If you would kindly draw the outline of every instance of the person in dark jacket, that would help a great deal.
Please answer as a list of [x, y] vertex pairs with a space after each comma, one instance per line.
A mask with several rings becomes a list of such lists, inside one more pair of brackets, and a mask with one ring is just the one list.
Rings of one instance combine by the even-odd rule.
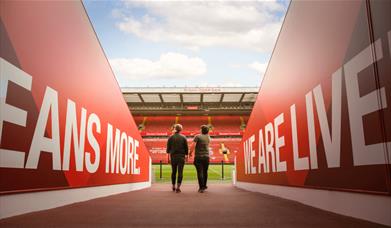
[[[188, 146], [186, 137], [180, 133], [183, 129], [182, 125], [178, 124], [177, 123], [174, 127], [174, 129], [175, 133], [169, 137], [168, 141], [167, 142], [167, 153], [169, 153], [171, 162], [172, 170], [171, 178], [172, 182], [172, 190], [178, 193], [181, 192], [180, 187], [182, 182], [183, 176], [183, 171], [185, 162], [185, 158], [188, 154]], [[175, 187], [176, 179], [176, 174], [178, 171], [177, 187]]]
[[209, 127], [205, 125], [201, 125], [201, 134], [195, 136], [192, 143], [189, 157], [191, 157], [194, 150], [195, 150], [195, 153], [194, 164], [196, 168], [197, 172], [197, 176], [199, 185], [199, 189], [198, 192], [203, 193], [207, 188], [208, 171], [209, 163], [209, 149], [210, 137], [208, 133], [209, 133]]

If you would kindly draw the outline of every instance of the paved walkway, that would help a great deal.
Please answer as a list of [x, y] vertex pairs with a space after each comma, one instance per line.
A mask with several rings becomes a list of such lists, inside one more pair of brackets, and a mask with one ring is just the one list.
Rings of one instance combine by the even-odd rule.
[[379, 227], [379, 225], [334, 214], [286, 200], [262, 194], [245, 191], [234, 187], [230, 184], [211, 184], [206, 192], [202, 194], [196, 192], [197, 186], [193, 184], [185, 184], [182, 189], [182, 193], [174, 193], [170, 191], [170, 184], [156, 184], [150, 189], [126, 193], [92, 200], [44, 211], [31, 213], [6, 219], [0, 220], [0, 227], [135, 227], [174, 227], [215, 227], [219, 226], [228, 227], [338, 227]]

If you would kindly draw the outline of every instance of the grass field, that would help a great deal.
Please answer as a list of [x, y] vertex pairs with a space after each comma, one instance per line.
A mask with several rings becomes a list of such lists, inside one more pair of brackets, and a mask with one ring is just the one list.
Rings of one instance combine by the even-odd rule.
[[[208, 181], [215, 182], [232, 182], [232, 170], [235, 166], [231, 164], [224, 164], [224, 179], [222, 179], [222, 168], [221, 164], [210, 164], [208, 171]], [[162, 164], [162, 178], [160, 179], [160, 164], [154, 164], [152, 168], [153, 168], [154, 177], [154, 181], [158, 183], [171, 182], [171, 166], [168, 164]], [[188, 182], [192, 182], [197, 183], [197, 175], [195, 166], [192, 164], [187, 164], [184, 166], [183, 181], [184, 183]]]

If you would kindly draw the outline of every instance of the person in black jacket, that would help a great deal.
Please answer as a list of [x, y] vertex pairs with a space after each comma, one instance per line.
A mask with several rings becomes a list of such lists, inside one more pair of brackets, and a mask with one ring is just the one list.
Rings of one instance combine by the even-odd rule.
[[[171, 164], [172, 168], [172, 173], [171, 177], [172, 183], [172, 190], [178, 193], [181, 192], [180, 187], [182, 182], [183, 176], [183, 171], [185, 162], [185, 158], [188, 154], [188, 146], [186, 137], [180, 133], [183, 129], [182, 125], [178, 124], [177, 123], [174, 127], [174, 129], [175, 133], [169, 137], [168, 141], [167, 142], [167, 151], [170, 155]], [[176, 178], [176, 174], [178, 171], [178, 174], [177, 187], [175, 187]]]

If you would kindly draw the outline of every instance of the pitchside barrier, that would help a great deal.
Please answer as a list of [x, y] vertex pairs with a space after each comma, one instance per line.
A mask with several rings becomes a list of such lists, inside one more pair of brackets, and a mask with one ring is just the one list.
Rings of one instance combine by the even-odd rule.
[[[216, 163], [211, 163], [210, 162], [209, 167], [216, 166], [220, 166], [221, 168], [218, 172], [219, 175], [220, 173], [221, 180], [224, 180], [227, 175], [226, 173], [225, 175], [224, 166], [227, 165], [233, 165], [233, 163], [227, 163], [222, 160], [221, 159], [220, 163], [214, 162]], [[162, 179], [163, 173], [163, 165], [170, 165], [170, 163], [163, 163], [162, 159], [161, 161], [160, 159], [159, 163], [153, 163], [153, 165], [158, 165], [158, 175], [159, 179]], [[194, 164], [187, 161], [185, 165], [189, 165]], [[231, 175], [229, 174], [228, 174], [229, 176]]]
[[38, 2], [20, 1], [0, 1], [0, 28], [1, 44], [0, 71], [1, 81], [0, 104], [0, 218], [37, 210], [50, 208], [74, 202], [150, 186], [150, 157], [127, 106], [87, 15], [81, 2], [75, 1]]
[[[213, 137], [209, 146], [210, 152], [210, 163], [219, 163], [223, 161], [226, 163], [234, 163], [234, 158], [239, 151], [241, 139], [239, 138], [222, 138], [218, 139]], [[158, 163], [161, 161], [164, 163], [168, 163], [170, 157], [167, 153], [166, 148], [168, 138], [143, 138], [144, 142], [146, 146], [150, 153], [153, 163]], [[189, 164], [193, 162], [194, 156], [188, 160]], [[192, 139], [188, 139], [188, 145], [192, 144]]]
[[391, 170], [390, 166], [391, 154], [391, 1], [292, 1], [285, 19], [246, 130], [243, 136], [242, 146], [237, 158], [237, 186], [267, 193], [295, 200], [324, 209], [343, 214], [384, 224], [391, 225]]

